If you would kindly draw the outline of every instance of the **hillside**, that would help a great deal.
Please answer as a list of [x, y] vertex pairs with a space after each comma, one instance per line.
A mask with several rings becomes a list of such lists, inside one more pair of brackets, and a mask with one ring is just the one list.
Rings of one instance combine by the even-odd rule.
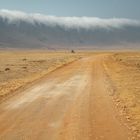
[[15, 11], [4, 10], [0, 10], [0, 48], [39, 48], [56, 49], [60, 48], [62, 49], [75, 48], [96, 49], [116, 49], [120, 48], [125, 49], [134, 48], [139, 48], [140, 38], [140, 22], [136, 20], [122, 19], [103, 19], [92, 17], [62, 17], [50, 16], [38, 14], [28, 14], [23, 12]]

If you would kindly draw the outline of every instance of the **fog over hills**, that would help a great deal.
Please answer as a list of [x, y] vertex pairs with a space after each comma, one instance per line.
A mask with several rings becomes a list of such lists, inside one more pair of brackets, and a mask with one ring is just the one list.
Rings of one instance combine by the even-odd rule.
[[22, 12], [18, 11], [0, 10], [0, 48], [39, 48], [58, 49], [69, 48], [67, 49], [75, 48], [79, 49], [83, 48], [88, 49], [95, 49], [93, 48], [102, 49], [127, 48], [132, 48], [136, 47], [139, 48], [140, 44], [140, 21], [136, 20], [124, 19], [123, 18], [119, 19], [115, 18], [109, 19], [104, 19], [93, 17], [60, 17], [52, 16], [37, 14], [29, 14]]

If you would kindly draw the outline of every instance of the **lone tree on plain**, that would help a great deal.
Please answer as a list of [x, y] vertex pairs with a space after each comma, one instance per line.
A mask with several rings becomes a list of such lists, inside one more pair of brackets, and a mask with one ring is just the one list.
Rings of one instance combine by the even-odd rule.
[[75, 51], [73, 50], [71, 50], [71, 53], [75, 53]]

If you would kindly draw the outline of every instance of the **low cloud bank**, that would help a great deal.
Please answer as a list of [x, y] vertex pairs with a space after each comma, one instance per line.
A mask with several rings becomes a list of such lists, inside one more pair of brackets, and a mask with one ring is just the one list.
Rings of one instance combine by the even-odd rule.
[[28, 14], [23, 12], [17, 11], [12, 11], [3, 9], [1, 10], [0, 11], [0, 17], [4, 18], [2, 19], [7, 19], [8, 22], [11, 23], [15, 22], [14, 23], [18, 22], [23, 21], [33, 24], [39, 23], [41, 24], [52, 25], [52, 26], [56, 25], [63, 26], [67, 28], [85, 28], [90, 29], [90, 28], [94, 29], [99, 28], [103, 28], [107, 29], [112, 28], [121, 28], [125, 26], [139, 26], [140, 28], [140, 21], [127, 19], [122, 19], [124, 18], [119, 19], [115, 18], [109, 19], [103, 19], [95, 17], [63, 17], [49, 16], [36, 13], [37, 14]]
[[[23, 43], [26, 42], [32, 42], [29, 40], [35, 40], [40, 42], [45, 45], [55, 44], [59, 45], [81, 45], [85, 46], [100, 45], [117, 45], [130, 43], [135, 44], [139, 44], [140, 42], [140, 22], [139, 20], [135, 20], [120, 18], [103, 19], [95, 17], [61, 17], [51, 16], [35, 13], [37, 14], [34, 14], [30, 13], [30, 14], [19, 11], [12, 11], [4, 9], [0, 10], [0, 42], [9, 43], [18, 41]], [[12, 31], [11, 35], [9, 33]]]

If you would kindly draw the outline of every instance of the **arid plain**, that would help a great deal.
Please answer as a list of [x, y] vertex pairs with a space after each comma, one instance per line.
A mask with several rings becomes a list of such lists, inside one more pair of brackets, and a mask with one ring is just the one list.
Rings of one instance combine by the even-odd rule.
[[102, 51], [96, 52], [80, 52], [72, 53], [68, 51], [49, 51], [4, 51], [0, 51], [0, 139], [5, 140], [39, 139], [48, 140], [103, 140], [140, 140], [140, 61], [140, 52], [111, 51], [109, 52]]
[[34, 81], [39, 79], [47, 74], [47, 73], [52, 71], [59, 67], [63, 66], [63, 65], [78, 59], [81, 56], [79, 54], [77, 55], [69, 53], [69, 51], [60, 51], [62, 52], [55, 51], [57, 52], [49, 51], [51, 52], [45, 51], [45, 52], [36, 50], [38, 51], [0, 51], [0, 92], [1, 90], [0, 97], [0, 101], [1, 101], [11, 95], [13, 92], [14, 91], [20, 88], [22, 88], [26, 85], [33, 82]]

